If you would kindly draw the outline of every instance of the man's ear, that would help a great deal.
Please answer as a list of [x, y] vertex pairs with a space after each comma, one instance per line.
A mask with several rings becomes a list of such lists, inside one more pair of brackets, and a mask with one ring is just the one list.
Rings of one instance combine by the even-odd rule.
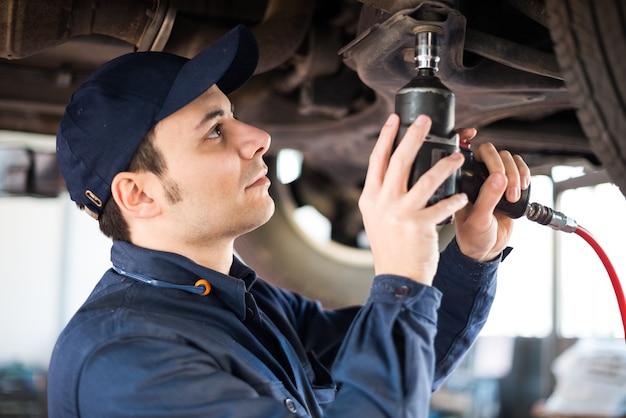
[[111, 187], [112, 196], [122, 212], [129, 216], [137, 218], [148, 218], [153, 217], [159, 214], [161, 210], [156, 199], [154, 198], [151, 187], [155, 180], [155, 174], [148, 172], [120, 172], [114, 177]]

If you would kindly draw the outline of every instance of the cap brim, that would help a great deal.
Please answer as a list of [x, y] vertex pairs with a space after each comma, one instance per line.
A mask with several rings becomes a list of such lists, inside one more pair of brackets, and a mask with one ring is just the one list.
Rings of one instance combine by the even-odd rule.
[[259, 58], [259, 52], [258, 45], [253, 35], [248, 28], [242, 25], [238, 25], [217, 41], [186, 63], [179, 72], [170, 89], [169, 93], [155, 119], [155, 123], [174, 113], [198, 97], [215, 83], [227, 95], [238, 88], [251, 78], [256, 68]]

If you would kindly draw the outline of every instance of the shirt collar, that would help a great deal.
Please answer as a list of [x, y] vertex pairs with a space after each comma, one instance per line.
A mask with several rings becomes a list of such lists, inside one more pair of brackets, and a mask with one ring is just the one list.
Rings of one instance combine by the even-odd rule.
[[[198, 279], [206, 279], [211, 286], [211, 292], [206, 297], [216, 297], [220, 299], [227, 305], [243, 320], [246, 315], [246, 293], [251, 289], [257, 278], [256, 273], [234, 256], [229, 275], [225, 275], [214, 270], [204, 267], [181, 255], [173, 253], [152, 250], [136, 246], [128, 242], [122, 241], [114, 241], [111, 250], [111, 260], [114, 266], [131, 273], [137, 273], [155, 279], [168, 282], [193, 286]], [[192, 296], [201, 298], [204, 296]]]

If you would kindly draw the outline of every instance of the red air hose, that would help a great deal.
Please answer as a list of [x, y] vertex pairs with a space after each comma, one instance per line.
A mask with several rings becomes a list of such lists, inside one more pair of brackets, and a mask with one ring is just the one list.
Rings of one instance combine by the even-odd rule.
[[588, 231], [578, 225], [576, 221], [563, 214], [547, 206], [536, 203], [530, 203], [527, 208], [525, 214], [528, 219], [537, 223], [548, 226], [555, 230], [571, 233], [573, 232], [582, 237], [595, 251], [601, 260], [605, 267], [612, 283], [617, 300], [624, 330], [624, 337], [626, 340], [626, 300], [618, 277], [614, 268], [606, 254], [599, 244]]
[[610, 278], [617, 300], [621, 316], [625, 339], [626, 339], [626, 302], [620, 282], [616, 272], [611, 262], [606, 254], [599, 244], [588, 231], [578, 225], [574, 232], [585, 240], [595, 251], [604, 265]]

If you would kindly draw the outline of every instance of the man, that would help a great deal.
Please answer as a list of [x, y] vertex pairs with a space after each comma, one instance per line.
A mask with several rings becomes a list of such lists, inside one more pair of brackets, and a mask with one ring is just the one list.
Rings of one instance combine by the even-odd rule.
[[[486, 318], [495, 290], [495, 274], [514, 222], [492, 212], [504, 191], [512, 202], [529, 183], [529, 170], [522, 160], [488, 146], [479, 147], [475, 154], [492, 171], [473, 206], [462, 193], [428, 207], [424, 205], [440, 183], [462, 165], [462, 157], [455, 154], [440, 161], [411, 190], [406, 187], [411, 164], [431, 124], [427, 117], [419, 117], [392, 155], [392, 143], [399, 124], [396, 114], [388, 117], [373, 152], [360, 204], [373, 255], [376, 274], [369, 299], [365, 306], [325, 312], [320, 305], [266, 283], [232, 255], [235, 238], [267, 222], [274, 210], [263, 158], [270, 144], [270, 135], [235, 118], [227, 95], [252, 75], [259, 53], [250, 31], [239, 26], [191, 60], [160, 53], [137, 53], [123, 56], [104, 66], [74, 94], [58, 130], [57, 147], [59, 163], [72, 199], [99, 220], [101, 229], [113, 239], [112, 265], [58, 339], [49, 368], [49, 417], [382, 417], [427, 417], [430, 394], [452, 370], [475, 338]], [[457, 237], [442, 254], [439, 262], [436, 225], [456, 212]]]

